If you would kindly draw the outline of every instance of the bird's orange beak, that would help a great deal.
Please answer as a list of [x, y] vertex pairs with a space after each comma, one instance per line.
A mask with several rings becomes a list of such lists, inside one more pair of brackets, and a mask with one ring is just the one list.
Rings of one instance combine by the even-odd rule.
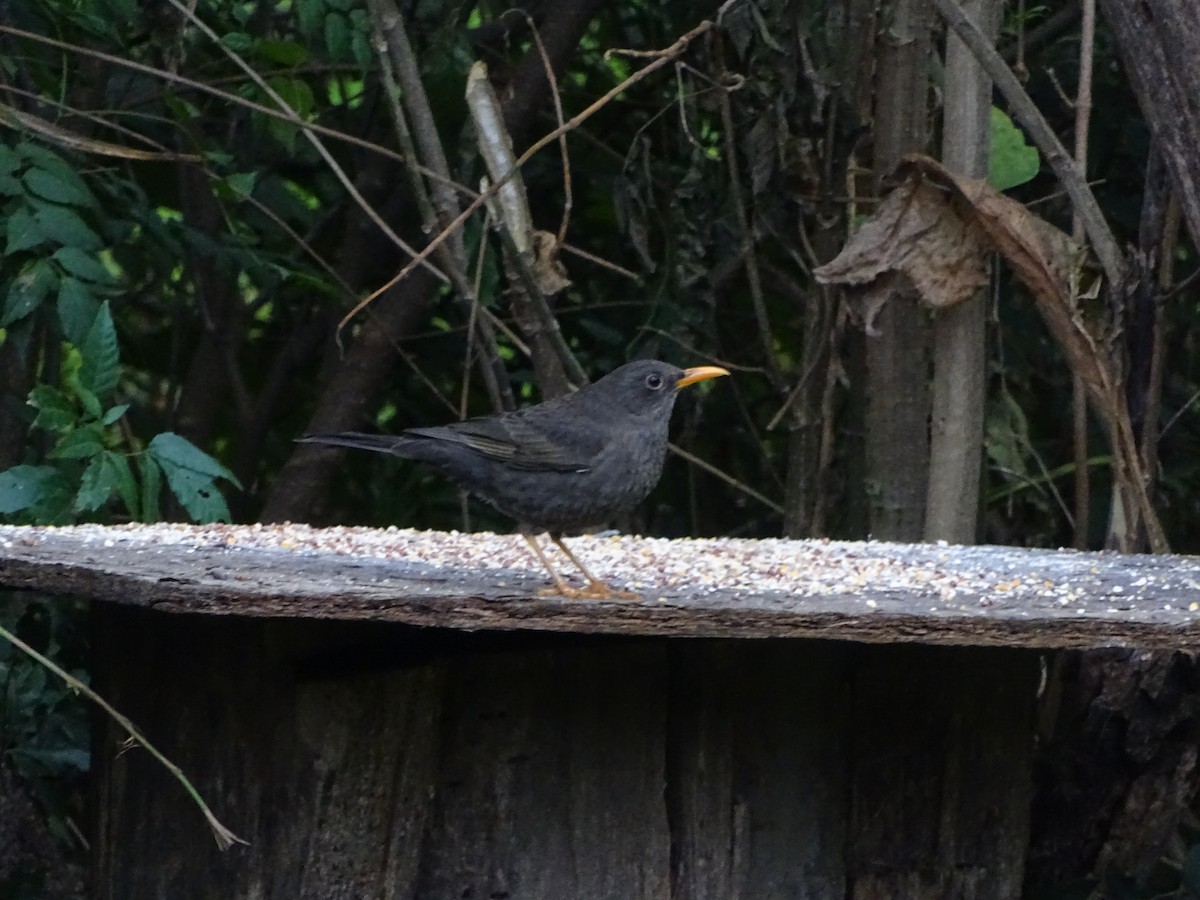
[[686, 369], [680, 379], [676, 381], [675, 386], [677, 390], [702, 381], [731, 374], [726, 369], [713, 366], [702, 366]]

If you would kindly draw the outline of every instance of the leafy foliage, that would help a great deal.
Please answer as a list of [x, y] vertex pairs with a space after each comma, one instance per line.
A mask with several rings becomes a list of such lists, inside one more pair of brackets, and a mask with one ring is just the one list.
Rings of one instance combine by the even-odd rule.
[[[38, 804], [51, 833], [78, 858], [83, 849], [76, 838], [83, 813], [82, 795], [83, 777], [90, 765], [90, 724], [86, 709], [76, 695], [39, 665], [7, 643], [0, 640], [0, 764], [16, 773]], [[37, 600], [7, 595], [0, 604], [0, 625], [60, 660], [76, 677], [87, 683], [88, 677], [84, 667], [86, 644], [82, 604], [56, 598]], [[4, 896], [46, 896], [43, 890], [47, 873], [34, 871], [14, 872], [10, 882], [0, 882]], [[22, 895], [17, 888], [23, 885], [30, 892]]]
[[42, 465], [22, 464], [0, 472], [0, 515], [16, 522], [39, 524], [64, 524], [95, 515], [112, 500], [119, 498], [129, 518], [151, 520], [158, 515], [161, 484], [158, 471], [165, 473], [168, 486], [190, 517], [199, 522], [229, 521], [229, 510], [216, 485], [218, 478], [237, 483], [232, 473], [179, 435], [168, 431], [155, 436], [142, 452], [134, 454], [142, 477], [135, 477], [129, 457], [119, 449], [127, 440], [119, 427], [130, 405], [126, 403], [110, 405], [119, 380], [119, 355], [116, 331], [107, 301], [100, 306], [78, 349], [67, 343], [59, 386], [40, 384], [31, 391], [28, 402], [38, 412], [30, 427], [51, 437], [53, 441]]

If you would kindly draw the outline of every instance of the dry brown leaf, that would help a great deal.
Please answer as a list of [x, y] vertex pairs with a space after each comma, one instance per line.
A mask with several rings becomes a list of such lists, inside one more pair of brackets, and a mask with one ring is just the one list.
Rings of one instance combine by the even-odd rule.
[[537, 229], [533, 234], [533, 257], [531, 268], [540, 291], [547, 296], [552, 296], [564, 290], [572, 284], [566, 268], [558, 258], [558, 249], [557, 238], [553, 233]]
[[[1120, 360], [1111, 350], [1116, 326], [1102, 305], [1099, 314], [1083, 303], [1099, 286], [1088, 270], [1086, 248], [982, 180], [959, 177], [928, 156], [906, 156], [894, 175], [899, 183], [835, 259], [814, 271], [819, 281], [854, 286], [868, 331], [882, 298], [905, 286], [895, 278], [902, 275], [927, 305], [938, 308], [961, 302], [986, 282], [985, 256], [993, 250], [1006, 260], [1032, 295], [1043, 318], [1076, 375], [1084, 382], [1093, 408], [1106, 424], [1114, 457], [1114, 470], [1132, 532], [1143, 526], [1151, 549], [1163, 553], [1168, 546], [1145, 488], [1144, 470], [1123, 396]], [[1117, 300], [1125, 285], [1108, 285]]]
[[987, 283], [987, 248], [979, 231], [963, 220], [941, 191], [926, 182], [918, 174], [907, 179], [887, 196], [876, 211], [852, 237], [837, 257], [813, 272], [820, 282], [860, 286], [869, 284], [887, 273], [898, 273], [904, 276], [924, 303], [934, 308], [943, 308], [963, 301]]

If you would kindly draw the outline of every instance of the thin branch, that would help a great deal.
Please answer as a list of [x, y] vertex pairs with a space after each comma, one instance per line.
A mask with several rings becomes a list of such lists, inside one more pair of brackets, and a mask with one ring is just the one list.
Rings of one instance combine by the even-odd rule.
[[480, 196], [473, 200], [451, 223], [393, 278], [366, 297], [338, 324], [339, 331], [360, 311], [377, 297], [408, 276], [418, 264], [424, 261], [449, 234], [463, 225], [467, 219], [500, 189], [530, 159], [543, 148], [574, 129], [610, 103], [615, 98], [666, 65], [687, 50], [690, 44], [714, 28], [727, 10], [740, 0], [726, 0], [719, 9], [716, 20], [705, 20], [679, 38], [667, 49], [656, 51], [644, 51], [608, 50], [606, 55], [618, 53], [643, 57], [653, 57], [653, 61], [615, 86], [578, 114], [534, 143], [518, 157], [512, 169], [494, 181]]
[[[557, 80], [551, 61], [544, 45], [539, 31], [531, 16], [524, 10], [514, 10], [524, 17], [529, 27], [543, 65], [544, 74], [550, 86], [557, 124], [560, 128], [564, 122], [564, 115]], [[563, 171], [563, 208], [559, 229], [556, 236], [556, 247], [561, 247], [565, 239], [573, 206], [573, 197], [571, 171], [565, 131], [559, 138], [560, 155]]]
[[[78, 135], [67, 129], [36, 116], [0, 103], [0, 123], [14, 129], [27, 129], [60, 146], [73, 150], [128, 160], [168, 162], [199, 162], [203, 158], [197, 155], [178, 153], [163, 148], [155, 151], [138, 150]], [[32, 98], [41, 103], [68, 111], [84, 119], [107, 127], [156, 146], [160, 146], [134, 131], [107, 121], [103, 117], [75, 109], [66, 104], [13, 87], [7, 87], [12, 93]]]
[[779, 504], [730, 475], [717, 467], [698, 457], [674, 443], [669, 441], [668, 447], [671, 452], [717, 477], [741, 492], [753, 498], [781, 515], [785, 512], [784, 508]]
[[1175, 425], [1183, 415], [1189, 411], [1200, 399], [1200, 390], [1198, 390], [1176, 411], [1163, 427], [1159, 437], [1160, 442]]
[[218, 820], [182, 770], [146, 739], [127, 717], [120, 713], [90, 687], [72, 675], [9, 631], [0, 626], [0, 637], [19, 649], [62, 680], [71, 690], [82, 694], [102, 708], [129, 736], [129, 740], [140, 745], [162, 764], [181, 785], [200, 809], [211, 829], [219, 849], [226, 850], [234, 843], [249, 844], [244, 839], [240, 838]]
[[[358, 190], [344, 170], [301, 116], [239, 55], [229, 48], [211, 28], [179, 0], [167, 0], [211, 41], [285, 112], [287, 119], [298, 127], [348, 193], [376, 226], [394, 243], [417, 261], [417, 251], [399, 236]], [[419, 259], [420, 264], [440, 280], [448, 283], [450, 279], [426, 258]]]
[[585, 385], [589, 380], [585, 371], [566, 342], [557, 319], [550, 307], [549, 301], [529, 265], [526, 256], [521, 253], [515, 243], [512, 232], [502, 224], [497, 230], [507, 250], [510, 262], [515, 270], [537, 318], [540, 329], [546, 334], [567, 378], [576, 388]]
[[[1073, 546], [1077, 549], [1086, 549], [1090, 522], [1090, 469], [1087, 462], [1089, 456], [1088, 435], [1088, 414], [1086, 388], [1080, 375], [1076, 373], [1072, 379], [1074, 491]], [[1077, 95], [1073, 104], [1075, 114], [1074, 131], [1074, 153], [1075, 165], [1086, 180], [1087, 169], [1089, 126], [1092, 107], [1092, 92], [1095, 25], [1095, 0], [1083, 0], [1079, 55], [1079, 70]], [[1077, 209], [1072, 216], [1072, 238], [1082, 240], [1084, 229], [1082, 218]]]
[[1081, 219], [1099, 261], [1110, 284], [1115, 288], [1122, 283], [1125, 273], [1124, 256], [1095, 198], [1081, 173], [1051, 128], [1010, 69], [973, 22], [953, 0], [932, 0], [936, 9], [976, 58], [1009, 102], [1017, 119], [1037, 145], [1068, 193]]
[[615, 263], [602, 258], [564, 241], [558, 244], [558, 248], [607, 269], [632, 281], [641, 286], [645, 282], [640, 275]]
[[[446, 185], [450, 172], [430, 105], [401, 15], [392, 0], [369, 0], [372, 19], [380, 38], [378, 51], [393, 107], [393, 117], [401, 144], [412, 163], [418, 160], [418, 151], [431, 170], [439, 172], [445, 180], [433, 181], [430, 192], [413, 166], [408, 167], [412, 187], [429, 233], [439, 232], [458, 210], [458, 198]], [[465, 244], [460, 231], [441, 248], [439, 258], [450, 276], [471, 326], [471, 342], [478, 340], [481, 350], [480, 371], [492, 408], [497, 411], [514, 409], [515, 403], [490, 322], [475, 315], [477, 289], [468, 278], [468, 262]], [[405, 110], [414, 123], [411, 132], [396, 99], [397, 92], [401, 94]]]
[[[467, 415], [470, 381], [470, 372], [471, 360], [474, 350], [473, 346], [476, 335], [476, 323], [481, 307], [479, 300], [488, 243], [481, 238], [478, 243], [467, 328], [467, 343], [463, 361], [462, 386], [460, 394], [459, 413], [460, 419], [466, 419]], [[489, 216], [485, 218], [484, 233], [488, 225]], [[463, 506], [465, 519], [466, 507], [465, 502]]]
[[[564, 339], [539, 278], [532, 268], [537, 243], [523, 180], [519, 173], [509, 179], [498, 195], [495, 218], [507, 251], [506, 258], [515, 269], [540, 329], [546, 335], [567, 379], [576, 387], [588, 383], [586, 374]], [[472, 65], [467, 81], [466, 98], [477, 136], [479, 149], [490, 175], [495, 177], [515, 170], [511, 138], [506, 128], [499, 101], [488, 78], [486, 64], [477, 62]]]
[[[775, 350], [774, 339], [764, 296], [754, 240], [742, 186], [736, 143], [736, 136], [728, 90], [722, 90], [719, 96], [719, 106], [725, 142], [725, 152], [729, 173], [729, 188], [741, 241], [741, 254], [746, 273], [752, 307], [765, 364], [773, 387], [782, 393], [784, 389], [784, 376]], [[785, 404], [784, 409], [789, 408], [790, 404]]]
[[[0, 23], [0, 34], [7, 34], [105, 62], [134, 71], [205, 94], [265, 116], [295, 124], [294, 118], [285, 111], [269, 107], [240, 96], [167, 70], [157, 68], [83, 46], [59, 40]], [[305, 122], [303, 127], [315, 133], [365, 150], [407, 165], [412, 163], [392, 149], [315, 122]], [[466, 186], [445, 178], [437, 173], [418, 165], [417, 170], [430, 179], [444, 182], [456, 192], [470, 199], [478, 199], [478, 193]]]

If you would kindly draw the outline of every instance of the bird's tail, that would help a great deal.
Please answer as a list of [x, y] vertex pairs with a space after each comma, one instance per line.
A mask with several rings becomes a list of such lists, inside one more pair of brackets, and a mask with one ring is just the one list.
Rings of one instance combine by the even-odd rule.
[[295, 440], [302, 443], [312, 443], [353, 448], [402, 455], [402, 446], [411, 443], [411, 439], [398, 435], [390, 435], [353, 432], [339, 432], [337, 433], [323, 433], [307, 435]]

